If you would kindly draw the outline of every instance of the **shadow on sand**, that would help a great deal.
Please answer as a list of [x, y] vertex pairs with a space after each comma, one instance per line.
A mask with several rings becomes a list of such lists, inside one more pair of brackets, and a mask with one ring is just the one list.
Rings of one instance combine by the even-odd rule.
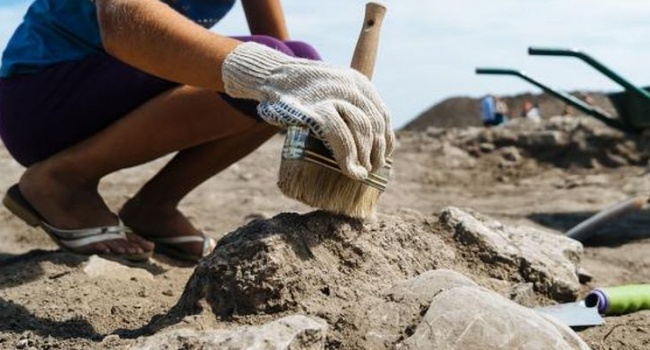
[[[55, 275], [44, 277], [45, 273], [42, 268], [42, 262], [48, 262], [57, 265], [63, 265], [72, 269], [78, 267], [89, 260], [89, 256], [81, 255], [67, 252], [60, 250], [43, 250], [37, 249], [21, 254], [14, 254], [0, 253], [0, 290], [18, 286], [29, 283], [42, 277], [54, 279], [66, 274], [70, 272], [65, 272]], [[105, 257], [105, 258], [133, 268], [140, 268], [146, 270], [155, 276], [163, 273], [167, 270], [151, 258], [148, 262], [131, 262], [116, 258]], [[185, 262], [174, 262], [173, 266], [186, 266]], [[157, 260], [162, 260], [161, 257], [156, 256]]]
[[46, 337], [48, 336], [60, 339], [83, 338], [95, 341], [101, 340], [104, 336], [97, 333], [91, 324], [87, 321], [80, 317], [61, 321], [52, 320], [35, 316], [24, 307], [11, 301], [0, 298], [0, 317], [3, 321], [0, 324], [0, 331], [7, 332], [22, 333], [26, 331], [31, 331], [35, 333]]

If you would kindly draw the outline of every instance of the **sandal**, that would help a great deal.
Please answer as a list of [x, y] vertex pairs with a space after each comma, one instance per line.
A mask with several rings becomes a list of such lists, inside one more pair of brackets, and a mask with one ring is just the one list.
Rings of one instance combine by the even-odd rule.
[[[168, 237], [144, 237], [148, 240], [155, 243], [154, 251], [158, 253], [182, 260], [197, 262], [202, 258], [210, 254], [216, 246], [216, 242], [213, 238], [209, 237], [202, 233], [201, 235]], [[202, 242], [203, 244], [202, 255], [191, 254], [180, 249], [179, 245], [191, 242]]]
[[[35, 227], [40, 226], [62, 250], [84, 255], [89, 255], [89, 253], [79, 251], [78, 248], [94, 243], [120, 239], [127, 240], [127, 233], [132, 233], [131, 229], [124, 225], [118, 220], [118, 225], [112, 226], [105, 226], [74, 230], [60, 229], [50, 225], [24, 197], [19, 188], [18, 183], [9, 188], [3, 199], [3, 203], [6, 208], [29, 225]], [[144, 252], [142, 253], [110, 254], [110, 257], [114, 257], [123, 258], [130, 261], [143, 261], [148, 260], [151, 256], [153, 252]]]

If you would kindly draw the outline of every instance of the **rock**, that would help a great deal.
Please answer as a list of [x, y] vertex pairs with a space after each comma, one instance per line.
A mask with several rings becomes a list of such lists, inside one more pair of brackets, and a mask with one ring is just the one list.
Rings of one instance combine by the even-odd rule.
[[245, 216], [244, 219], [245, 221], [262, 220], [268, 219], [272, 217], [272, 216], [265, 212], [260, 212], [256, 213], [251, 213]]
[[518, 138], [518, 143], [528, 148], [539, 149], [545, 149], [552, 148], [565, 145], [568, 143], [568, 139], [565, 133], [559, 131], [551, 130], [545, 130], [543, 131], [538, 131], [520, 134]]
[[480, 144], [479, 145], [479, 149], [484, 153], [488, 153], [494, 151], [496, 147], [495, 146], [494, 144], [485, 142]]
[[426, 272], [422, 274], [395, 285], [388, 291], [387, 296], [389, 300], [402, 303], [408, 303], [429, 304], [437, 294], [445, 290], [462, 286], [478, 286], [475, 282], [469, 278], [457, 272], [446, 269], [440, 269]]
[[533, 310], [519, 305], [487, 289], [468, 286], [463, 286], [442, 291], [435, 297], [419, 325], [415, 329], [413, 335], [397, 345], [397, 349], [407, 350], [448, 349], [478, 350], [487, 349], [590, 349], [570, 328]]
[[281, 350], [285, 349], [300, 350], [324, 349], [327, 332], [327, 323], [321, 319], [300, 315], [294, 315], [285, 317], [261, 326], [244, 327], [233, 330], [198, 331], [187, 328], [172, 330], [149, 337], [139, 339], [130, 349], [135, 350], [197, 349], [261, 350], [266, 349]]
[[[196, 314], [203, 305], [223, 321], [238, 315], [305, 313], [316, 315], [332, 326], [327, 338], [327, 348], [358, 349], [392, 349], [396, 343], [412, 335], [429, 306], [439, 293], [451, 288], [485, 285], [496, 288], [506, 297], [510, 296], [512, 284], [531, 283], [535, 300], [554, 298], [574, 300], [579, 288], [575, 268], [582, 246], [574, 240], [534, 229], [505, 227], [496, 221], [455, 208], [446, 208], [441, 214], [426, 216], [412, 212], [407, 217], [384, 215], [364, 222], [320, 211], [303, 214], [284, 213], [267, 220], [255, 220], [223, 237], [213, 253], [200, 261], [178, 302], [167, 315], [150, 325], [150, 329], [160, 329], [190, 314]], [[472, 274], [470, 278], [450, 270]]]
[[536, 305], [534, 287], [533, 283], [521, 283], [513, 286], [510, 295], [510, 299], [519, 304], [528, 307], [535, 307]]
[[243, 181], [251, 181], [256, 176], [252, 173], [240, 173], [238, 176], [239, 179]]
[[281, 214], [269, 220], [256, 220], [222, 238], [214, 252], [199, 263], [179, 303], [193, 305], [204, 296], [217, 316], [230, 317], [235, 311], [239, 314], [265, 313], [270, 314], [289, 310], [308, 309], [315, 314], [327, 309], [327, 305], [343, 300], [353, 303], [361, 297], [389, 287], [395, 282], [435, 268], [450, 266], [454, 259], [453, 251], [448, 249], [440, 236], [434, 234], [421, 223], [410, 223], [387, 216], [373, 222], [362, 223], [356, 220], [323, 212], [314, 212], [306, 215], [290, 214]]
[[454, 239], [461, 244], [459, 249], [463, 249], [466, 255], [479, 261], [476, 267], [486, 269], [493, 277], [505, 280], [519, 281], [522, 277], [524, 281], [533, 283], [535, 290], [559, 301], [574, 301], [579, 293], [580, 286], [576, 272], [576, 267], [582, 253], [582, 244], [564, 236], [551, 234], [531, 227], [507, 227], [495, 220], [487, 218], [477, 213], [471, 214], [454, 207], [449, 207], [442, 210], [439, 216], [442, 225], [448, 227]]
[[446, 129], [445, 128], [435, 127], [429, 127], [427, 128], [426, 128], [425, 132], [427, 136], [435, 138], [439, 137], [445, 134], [446, 133]]
[[15, 343], [16, 349], [25, 349], [32, 346], [33, 343], [34, 342], [28, 339], [22, 339], [20, 340], [19, 340]]
[[153, 280], [154, 278], [152, 274], [146, 270], [138, 268], [132, 268], [116, 262], [107, 260], [95, 255], [94, 255], [89, 258], [87, 263], [83, 270], [85, 274], [92, 278], [102, 278], [115, 279], [125, 281], [142, 279], [143, 280]]
[[592, 281], [593, 279], [593, 275], [588, 271], [582, 267], [578, 267], [578, 268], [576, 272], [578, 276], [579, 280], [581, 284], [586, 284]]
[[495, 133], [493, 142], [498, 148], [511, 146], [516, 144], [518, 139], [518, 133], [513, 131], [508, 128], [499, 128]]
[[101, 344], [106, 348], [115, 348], [119, 347], [120, 338], [118, 335], [114, 334], [109, 334], [111, 335], [107, 335], [101, 340]]
[[414, 328], [419, 322], [422, 316], [422, 311], [427, 309], [434, 297], [442, 291], [461, 286], [478, 286], [475, 282], [463, 275], [454, 271], [443, 269], [426, 272], [420, 275], [397, 284], [390, 289], [384, 296], [384, 302], [377, 303], [362, 314], [355, 323], [363, 337], [363, 341], [358, 344], [358, 348], [379, 350], [380, 349], [392, 349], [397, 341], [404, 336], [404, 332]]
[[501, 149], [501, 154], [503, 158], [504, 159], [510, 162], [517, 163], [521, 161], [522, 157], [520, 153], [516, 147], [505, 147]]
[[622, 156], [611, 152], [605, 152], [606, 165], [610, 167], [618, 167], [627, 166], [631, 164], [629, 163], [632, 163]]

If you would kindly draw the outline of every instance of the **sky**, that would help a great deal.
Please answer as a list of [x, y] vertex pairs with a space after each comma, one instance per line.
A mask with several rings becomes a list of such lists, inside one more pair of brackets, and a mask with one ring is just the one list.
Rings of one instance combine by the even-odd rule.
[[[488, 93], [509, 95], [530, 92], [539, 93], [539, 89], [515, 77], [475, 75], [475, 67], [495, 67], [521, 70], [548, 85], [563, 90], [591, 90], [616, 91], [622, 88], [576, 58], [529, 56], [527, 50], [529, 46], [580, 49], [637, 85], [650, 86], [650, 2], [645, 0], [386, 0], [380, 2], [388, 8], [381, 32], [380, 45], [373, 81], [391, 112], [394, 127], [401, 127], [435, 104], [449, 97], [460, 96], [478, 97]], [[283, 0], [283, 5], [292, 39], [307, 41], [317, 48], [324, 60], [337, 65], [348, 65], [362, 24], [365, 0], [329, 0], [325, 1]], [[31, 0], [0, 0], [0, 47], [4, 47]], [[212, 30], [227, 35], [239, 35], [248, 33], [241, 6], [237, 7]]]

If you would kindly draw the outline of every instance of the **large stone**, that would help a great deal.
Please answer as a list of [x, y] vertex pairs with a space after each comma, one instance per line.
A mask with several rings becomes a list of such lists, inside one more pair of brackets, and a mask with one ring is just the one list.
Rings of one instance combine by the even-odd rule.
[[496, 278], [518, 282], [528, 282], [533, 283], [535, 290], [559, 301], [572, 301], [576, 299], [580, 286], [576, 270], [582, 251], [582, 246], [579, 242], [564, 236], [549, 233], [530, 227], [513, 227], [505, 226], [499, 222], [476, 213], [471, 214], [455, 207], [449, 207], [441, 210], [440, 217], [441, 224], [448, 227], [453, 238], [460, 243], [459, 248], [468, 258], [480, 261], [476, 266]]
[[[281, 214], [268, 220], [255, 220], [222, 238], [214, 252], [200, 261], [178, 302], [167, 315], [152, 322], [147, 330], [154, 331], [201, 310], [196, 305], [207, 306], [220, 320], [229, 320], [236, 315], [303, 313], [317, 316], [330, 324], [326, 347], [345, 349], [391, 349], [398, 342], [411, 335], [434, 298], [442, 291], [461, 286], [482, 286], [495, 288], [505, 296], [510, 295], [515, 284], [530, 283], [534, 286], [527, 298], [531, 300], [543, 300], [556, 295], [566, 298], [576, 295], [578, 283], [574, 271], [581, 246], [578, 242], [536, 230], [504, 227], [496, 221], [467, 213], [455, 208], [447, 208], [438, 216], [426, 216], [413, 212], [401, 216], [379, 215], [377, 219], [365, 222], [321, 212], [303, 214]], [[460, 271], [468, 275], [470, 279], [450, 270]]]
[[487, 289], [468, 286], [463, 286], [442, 291], [434, 299], [420, 323], [410, 337], [397, 345], [397, 349], [408, 350], [451, 349], [473, 350], [494, 349], [590, 349], [571, 329], [548, 317], [531, 309], [519, 305]]
[[261, 326], [253, 327], [244, 327], [233, 330], [223, 330], [201, 331], [185, 328], [168, 331], [149, 337], [140, 339], [131, 349], [136, 350], [204, 349], [255, 350], [319, 350], [324, 348], [327, 331], [327, 323], [321, 319], [299, 315], [285, 317]]
[[200, 262], [186, 289], [182, 302], [193, 304], [198, 300], [205, 297], [217, 316], [228, 317], [233, 314], [271, 313], [306, 310], [316, 313], [327, 312], [337, 316], [341, 313], [331, 311], [330, 305], [339, 302], [339, 306], [348, 303], [354, 303], [362, 296], [366, 296], [391, 287], [394, 282], [415, 276], [423, 272], [441, 267], [449, 267], [454, 259], [453, 251], [448, 249], [440, 236], [433, 233], [419, 223], [409, 223], [389, 217], [372, 222], [362, 223], [352, 219], [320, 212], [316, 212], [305, 215], [282, 214], [268, 220], [257, 220], [229, 234], [220, 240], [214, 253]]
[[428, 305], [438, 293], [453, 288], [464, 286], [478, 286], [475, 282], [469, 278], [457, 272], [446, 269], [440, 269], [426, 272], [413, 278], [407, 280], [396, 284], [388, 291], [387, 296], [389, 300], [402, 303], [415, 303]]
[[397, 284], [386, 292], [383, 302], [377, 303], [360, 315], [356, 322], [359, 333], [363, 335], [358, 347], [365, 349], [392, 349], [399, 340], [404, 337], [405, 333], [415, 328], [422, 318], [423, 310], [426, 310], [436, 295], [445, 290], [462, 286], [478, 286], [475, 282], [463, 275], [451, 270], [441, 269], [426, 272], [420, 275]]

